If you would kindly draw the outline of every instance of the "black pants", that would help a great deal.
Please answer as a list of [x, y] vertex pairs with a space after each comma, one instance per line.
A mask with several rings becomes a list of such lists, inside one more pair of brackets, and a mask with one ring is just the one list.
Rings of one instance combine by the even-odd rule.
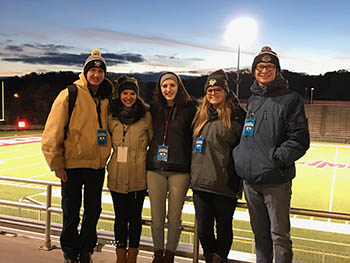
[[116, 246], [118, 248], [126, 248], [129, 239], [129, 248], [138, 248], [139, 246], [142, 229], [142, 211], [144, 199], [146, 194], [146, 190], [142, 190], [135, 192], [131, 192], [127, 194], [123, 194], [111, 191], [113, 202], [115, 214], [114, 232], [115, 236]]
[[[211, 253], [216, 253], [223, 258], [227, 258], [229, 252], [232, 244], [233, 235], [232, 224], [233, 214], [235, 210], [237, 202], [237, 198], [231, 198], [206, 192], [198, 191], [194, 191], [193, 194], [196, 217], [198, 225], [198, 231], [199, 237], [204, 253], [213, 252]], [[214, 221], [216, 221], [216, 238], [214, 231]]]
[[[96, 226], [102, 209], [101, 206], [101, 197], [104, 180], [105, 169], [100, 169], [98, 170], [86, 168], [81, 168], [77, 169], [66, 169], [68, 180], [67, 182], [61, 182], [63, 218], [63, 227], [60, 239], [61, 246], [66, 259], [76, 259], [80, 253], [92, 253], [97, 241], [97, 237]], [[79, 216], [82, 200], [82, 186], [84, 186], [84, 212], [80, 232], [78, 231], [78, 227], [80, 220], [80, 214]]]

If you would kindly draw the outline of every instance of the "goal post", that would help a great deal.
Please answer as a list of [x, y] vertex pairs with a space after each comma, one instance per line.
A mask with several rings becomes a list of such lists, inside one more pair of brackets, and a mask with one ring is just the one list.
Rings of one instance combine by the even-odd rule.
[[0, 121], [4, 121], [5, 120], [4, 109], [5, 105], [4, 98], [4, 81], [2, 81], [0, 93], [0, 104], [1, 102], [0, 109]]

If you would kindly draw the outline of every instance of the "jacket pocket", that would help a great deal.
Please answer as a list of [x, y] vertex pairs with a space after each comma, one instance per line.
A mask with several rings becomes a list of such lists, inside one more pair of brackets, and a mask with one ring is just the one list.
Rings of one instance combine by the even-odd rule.
[[66, 149], [70, 149], [67, 152], [67, 157], [70, 159], [79, 159], [92, 160], [96, 159], [97, 155], [97, 150], [95, 146], [94, 148], [94, 140], [88, 139], [87, 137], [76, 134], [77, 135], [73, 135], [73, 141], [67, 142], [67, 146]]
[[147, 150], [148, 142], [147, 136], [145, 135], [140, 135], [140, 137], [138, 139], [137, 151], [139, 152], [143, 152]]

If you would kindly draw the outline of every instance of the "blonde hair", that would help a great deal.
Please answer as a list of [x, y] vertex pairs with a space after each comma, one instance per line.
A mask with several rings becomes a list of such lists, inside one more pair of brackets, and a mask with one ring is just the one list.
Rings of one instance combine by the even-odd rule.
[[[199, 106], [198, 107], [192, 123], [194, 128], [193, 135], [194, 139], [195, 138], [199, 135], [201, 130], [206, 123], [209, 119], [209, 110], [210, 104], [207, 99], [206, 97], [207, 96], [203, 97]], [[218, 119], [221, 120], [223, 125], [228, 128], [231, 128], [231, 115], [232, 109], [238, 107], [233, 104], [235, 103], [231, 101], [228, 93], [224, 101], [217, 106], [216, 110], [218, 113]]]

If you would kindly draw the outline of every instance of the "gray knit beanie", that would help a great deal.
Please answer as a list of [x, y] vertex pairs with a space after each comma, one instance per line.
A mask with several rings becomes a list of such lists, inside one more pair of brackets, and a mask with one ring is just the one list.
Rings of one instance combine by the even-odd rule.
[[266, 46], [262, 47], [261, 51], [254, 59], [252, 66], [252, 74], [254, 75], [257, 64], [261, 62], [270, 63], [274, 64], [276, 67], [277, 72], [280, 72], [281, 70], [278, 56], [277, 55], [269, 46]]
[[178, 86], [178, 79], [176, 75], [171, 72], [166, 72], [168, 73], [163, 73], [165, 74], [161, 75], [159, 83], [160, 83], [161, 86], [163, 82], [168, 79], [171, 79], [177, 83]]
[[106, 73], [107, 64], [106, 63], [105, 59], [101, 56], [101, 52], [97, 49], [93, 49], [95, 50], [92, 50], [91, 54], [86, 60], [83, 68], [84, 76], [91, 68], [95, 67], [98, 68], [102, 68], [105, 73]]

